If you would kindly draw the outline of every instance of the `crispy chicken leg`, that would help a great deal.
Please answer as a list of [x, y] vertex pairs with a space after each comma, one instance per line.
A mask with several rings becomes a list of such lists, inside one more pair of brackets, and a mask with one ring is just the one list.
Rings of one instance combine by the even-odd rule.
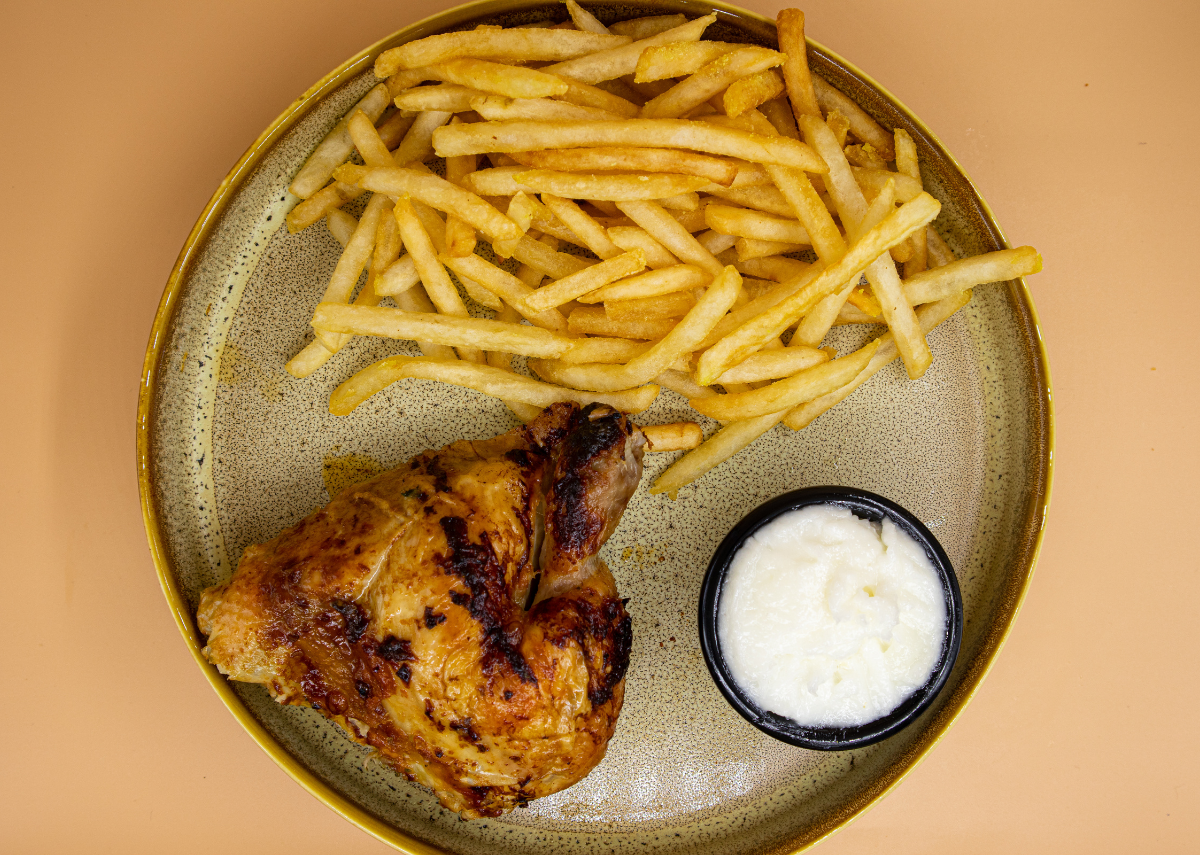
[[232, 679], [264, 684], [279, 702], [316, 707], [405, 776], [433, 789], [442, 804], [466, 818], [496, 816], [536, 797], [559, 791], [581, 779], [602, 759], [621, 708], [632, 627], [607, 566], [595, 555], [614, 529], [640, 478], [644, 436], [625, 416], [606, 407], [556, 404], [525, 427], [484, 442], [458, 442], [344, 491], [325, 507], [265, 544], [248, 547], [231, 582], [204, 591], [198, 616], [207, 658]]

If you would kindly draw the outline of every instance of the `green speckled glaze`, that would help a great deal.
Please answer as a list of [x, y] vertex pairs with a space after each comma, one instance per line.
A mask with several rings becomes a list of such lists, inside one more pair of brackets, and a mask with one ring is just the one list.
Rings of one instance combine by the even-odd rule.
[[[605, 761], [576, 786], [499, 819], [463, 822], [441, 809], [430, 794], [396, 776], [313, 710], [276, 705], [260, 687], [227, 682], [197, 656], [197, 660], [231, 709], [276, 760], [314, 794], [377, 836], [411, 852], [502, 853], [763, 853], [796, 851], [834, 830], [878, 798], [920, 759], [964, 706], [1003, 642], [1032, 572], [1049, 493], [1052, 422], [1047, 369], [1029, 296], [1020, 281], [978, 288], [970, 305], [929, 336], [935, 362], [923, 379], [913, 382], [894, 364], [801, 433], [781, 426], [671, 500], [645, 489], [678, 454], [647, 454], [644, 481], [604, 554], [629, 602], [636, 632], [624, 710]], [[148, 531], [168, 599], [194, 654], [200, 646], [192, 617], [202, 588], [227, 579], [245, 547], [270, 538], [328, 501], [323, 475], [342, 458], [359, 467], [398, 465], [419, 452], [463, 438], [487, 438], [517, 424], [502, 403], [471, 391], [425, 381], [401, 381], [341, 419], [326, 410], [330, 391], [353, 372], [391, 352], [416, 352], [403, 343], [359, 338], [306, 381], [287, 376], [283, 364], [310, 339], [309, 318], [341, 250], [322, 223], [290, 236], [282, 219], [295, 200], [285, 191], [291, 177], [327, 130], [374, 81], [369, 62], [383, 49], [439, 30], [567, 16], [561, 6], [527, 2], [476, 4], [412, 26], [353, 59], [298, 101], [252, 148], [197, 225], [169, 285], [150, 341], [139, 426], [139, 461]], [[823, 755], [776, 743], [739, 718], [713, 686], [700, 655], [695, 612], [701, 579], [713, 550], [738, 518], [765, 500], [795, 487], [844, 484], [877, 492], [908, 507], [939, 537], [957, 570], [965, 606], [965, 631], [957, 666], [935, 707], [910, 729], [874, 747]], [[853, 97], [887, 127], [904, 126], [917, 142], [927, 187], [945, 205], [936, 226], [960, 255], [1004, 247], [1003, 237], [971, 183], [928, 131], [862, 74], [814, 44], [809, 53], [814, 71]], [[730, 7], [715, 7], [722, 17], [707, 37], [771, 44], [773, 24]], [[684, 11], [695, 17], [713, 8], [701, 3], [588, 5], [602, 21]], [[682, 399], [666, 391], [641, 419], [648, 424], [697, 418]], [[844, 350], [867, 338], [866, 329], [836, 328], [830, 340]]]

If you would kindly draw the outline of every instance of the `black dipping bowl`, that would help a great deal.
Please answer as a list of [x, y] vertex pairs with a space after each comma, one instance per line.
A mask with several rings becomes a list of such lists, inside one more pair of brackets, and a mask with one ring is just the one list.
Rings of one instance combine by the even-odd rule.
[[[708, 669], [724, 697], [750, 724], [773, 737], [796, 746], [818, 750], [845, 750], [873, 744], [897, 733], [921, 715], [930, 706], [948, 678], [959, 649], [962, 632], [963, 610], [960, 591], [951, 563], [937, 539], [915, 516], [892, 501], [862, 490], [834, 486], [807, 488], [793, 491], [766, 502], [744, 517], [723, 540], [712, 558], [701, 589], [699, 608], [700, 642]], [[941, 655], [927, 682], [890, 713], [866, 724], [842, 728], [805, 726], [757, 706], [734, 680], [721, 651], [717, 627], [721, 594], [732, 559], [747, 538], [763, 526], [789, 511], [823, 503], [847, 508], [858, 517], [879, 523], [885, 516], [922, 546], [942, 580], [948, 617]]]

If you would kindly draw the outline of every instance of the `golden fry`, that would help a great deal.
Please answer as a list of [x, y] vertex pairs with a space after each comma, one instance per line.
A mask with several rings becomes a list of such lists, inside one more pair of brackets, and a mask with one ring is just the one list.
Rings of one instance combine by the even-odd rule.
[[631, 43], [628, 36], [608, 36], [569, 30], [537, 31], [509, 29], [499, 30], [479, 30], [440, 34], [417, 40], [384, 52], [375, 61], [375, 75], [379, 78], [388, 78], [400, 70], [428, 66], [459, 57], [485, 57], [495, 60], [560, 61]]
[[568, 317], [568, 332], [578, 335], [594, 335], [610, 337], [643, 340], [654, 340], [664, 338], [675, 326], [674, 321], [667, 319], [645, 320], [616, 320], [608, 318], [602, 307], [582, 306], [573, 310]]
[[535, 311], [541, 311], [562, 305], [582, 295], [596, 290], [617, 280], [641, 271], [646, 266], [644, 253], [640, 250], [633, 250], [594, 265], [541, 288], [526, 298], [526, 304]]
[[781, 137], [770, 138], [737, 129], [681, 119], [643, 119], [615, 122], [548, 122], [522, 121], [466, 124], [450, 127], [439, 127], [433, 134], [434, 151], [441, 156], [475, 153], [508, 152], [600, 146], [623, 146], [688, 149], [711, 154], [737, 157], [754, 162], [777, 163], [817, 173], [825, 172], [824, 163], [808, 146], [798, 141]]
[[314, 328], [331, 332], [379, 336], [398, 339], [422, 340], [460, 348], [478, 348], [541, 357], [556, 357], [570, 347], [572, 339], [540, 328], [491, 320], [412, 312], [392, 308], [352, 306], [332, 303], [320, 303], [314, 313], [312, 324]]
[[798, 372], [828, 361], [830, 355], [822, 350], [805, 346], [791, 346], [768, 350], [764, 350], [750, 355], [742, 362], [723, 373], [715, 382], [724, 385], [730, 383], [752, 383], [788, 377]]
[[694, 422], [679, 422], [670, 424], [647, 426], [641, 426], [647, 441], [647, 451], [654, 452], [666, 452], [691, 449], [699, 446], [703, 440], [703, 435], [699, 424]]

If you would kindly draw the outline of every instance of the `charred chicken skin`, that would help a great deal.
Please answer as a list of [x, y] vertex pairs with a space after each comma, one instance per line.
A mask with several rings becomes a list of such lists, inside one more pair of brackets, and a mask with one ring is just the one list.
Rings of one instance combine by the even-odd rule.
[[204, 591], [198, 614], [207, 658], [232, 679], [265, 685], [278, 702], [316, 707], [403, 775], [432, 789], [444, 806], [466, 818], [493, 816], [579, 781], [602, 759], [620, 711], [631, 644], [631, 622], [608, 569], [596, 554], [615, 528], [640, 478], [644, 437], [625, 415], [606, 407], [556, 404], [528, 425], [487, 441], [455, 443], [342, 492], [326, 506], [268, 542], [247, 548], [231, 581]]

